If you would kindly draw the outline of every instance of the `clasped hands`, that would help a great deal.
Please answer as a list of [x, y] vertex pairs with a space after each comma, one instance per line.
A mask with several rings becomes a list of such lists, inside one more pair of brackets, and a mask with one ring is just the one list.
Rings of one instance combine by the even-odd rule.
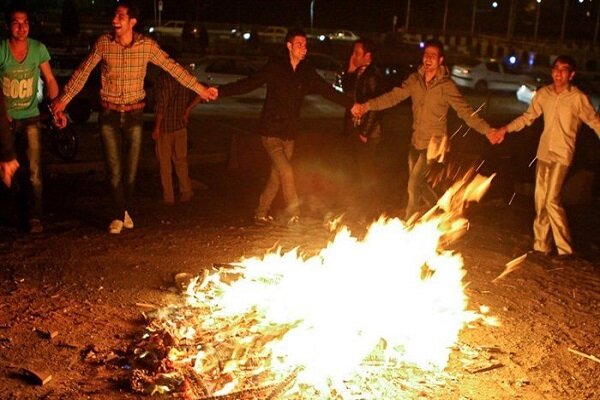
[[506, 125], [502, 127], [496, 128], [492, 128], [486, 135], [487, 138], [491, 144], [498, 144], [502, 143], [507, 132], [507, 130]]

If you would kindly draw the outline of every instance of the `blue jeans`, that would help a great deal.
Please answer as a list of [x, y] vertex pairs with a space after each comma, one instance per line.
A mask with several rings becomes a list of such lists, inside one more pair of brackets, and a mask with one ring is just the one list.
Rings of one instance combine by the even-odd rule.
[[411, 146], [409, 152], [408, 162], [409, 166], [408, 192], [408, 202], [405, 216], [407, 219], [415, 213], [421, 210], [421, 203], [424, 202], [428, 208], [432, 207], [438, 201], [438, 196], [427, 181], [427, 177], [431, 169], [431, 167], [427, 160], [427, 150], [418, 150]]
[[33, 218], [40, 219], [42, 215], [42, 194], [43, 184], [42, 180], [41, 157], [40, 123], [38, 117], [34, 117], [20, 120], [13, 120], [11, 126], [13, 130], [15, 142], [15, 147], [20, 168], [16, 172], [16, 180], [18, 187], [18, 202], [19, 218], [23, 224]]
[[113, 202], [111, 209], [111, 219], [123, 220], [125, 210], [130, 211], [134, 189], [141, 146], [143, 127], [143, 110], [137, 110], [125, 112], [120, 112], [112, 110], [102, 110], [100, 117], [100, 122], [102, 146], [109, 179], [111, 195]]
[[299, 202], [296, 190], [293, 170], [291, 162], [294, 146], [294, 140], [287, 140], [275, 137], [269, 137], [261, 136], [262, 143], [268, 154], [271, 159], [271, 171], [269, 179], [259, 199], [259, 205], [256, 211], [256, 217], [265, 217], [268, 213], [272, 203], [281, 185], [287, 213], [293, 216], [299, 215]]

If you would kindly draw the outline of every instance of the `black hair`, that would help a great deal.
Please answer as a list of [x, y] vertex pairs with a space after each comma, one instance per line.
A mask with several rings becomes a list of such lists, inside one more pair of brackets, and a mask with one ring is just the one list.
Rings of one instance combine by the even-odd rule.
[[136, 2], [133, 0], [118, 0], [114, 7], [113, 8], [113, 13], [115, 13], [119, 7], [122, 7], [127, 9], [127, 15], [128, 15], [130, 19], [135, 19], [139, 20], [140, 18], [140, 9]]
[[424, 43], [423, 50], [424, 50], [429, 47], [433, 47], [438, 49], [439, 56], [442, 57], [444, 56], [444, 46], [439, 40], [435, 39], [429, 39]]
[[29, 11], [24, 1], [12, 1], [7, 4], [5, 11], [5, 20], [7, 25], [10, 25], [13, 15], [18, 12], [25, 13], [29, 17]]
[[558, 55], [551, 66], [554, 68], [558, 62], [568, 65], [569, 68], [572, 73], [576, 70], [576, 63], [574, 59], [570, 56], [566, 55]]
[[360, 38], [353, 43], [356, 44], [354, 45], [359, 44], [361, 45], [364, 52], [365, 53], [369, 53], [371, 54], [371, 58], [374, 59], [377, 53], [377, 48], [374, 41], [369, 38]]
[[306, 33], [302, 30], [298, 28], [294, 28], [290, 30], [289, 30], [285, 37], [285, 43], [291, 43], [295, 37], [299, 37], [298, 36], [306, 38]]

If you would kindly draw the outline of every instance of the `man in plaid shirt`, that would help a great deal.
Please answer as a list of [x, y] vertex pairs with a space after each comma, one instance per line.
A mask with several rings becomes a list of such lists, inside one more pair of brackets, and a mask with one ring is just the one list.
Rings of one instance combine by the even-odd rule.
[[[155, 125], [152, 133], [152, 137], [156, 144], [156, 153], [159, 163], [161, 183], [163, 190], [163, 200], [165, 204], [170, 205], [175, 203], [172, 176], [173, 164], [179, 183], [180, 202], [189, 202], [193, 195], [191, 182], [188, 172], [187, 149], [187, 125], [191, 104], [195, 96], [194, 92], [181, 85], [165, 71], [161, 71], [155, 84], [156, 91], [155, 114]], [[171, 55], [175, 57], [175, 50], [168, 49]]]
[[65, 107], [83, 87], [94, 67], [100, 62], [101, 74], [101, 87], [100, 94], [103, 110], [99, 118], [104, 155], [110, 179], [110, 187], [113, 200], [111, 222], [108, 229], [110, 233], [117, 234], [124, 228], [130, 229], [134, 227], [130, 214], [133, 192], [142, 139], [142, 119], [145, 99], [144, 82], [148, 62], [153, 63], [169, 73], [180, 83], [195, 92], [205, 100], [215, 99], [217, 95], [216, 89], [204, 87], [186, 70], [166, 54], [154, 40], [133, 31], [139, 17], [139, 10], [131, 0], [122, 0], [116, 4], [112, 23], [114, 32], [103, 35], [97, 40], [91, 52], [74, 73], [69, 81], [65, 86], [63, 94], [53, 102], [52, 109], [61, 125], [67, 124], [64, 114]]

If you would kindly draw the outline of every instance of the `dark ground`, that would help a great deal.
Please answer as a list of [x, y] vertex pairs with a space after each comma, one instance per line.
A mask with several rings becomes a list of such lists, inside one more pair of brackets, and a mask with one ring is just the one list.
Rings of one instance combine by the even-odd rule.
[[[191, 168], [192, 177], [207, 184], [210, 189], [198, 192], [190, 204], [167, 207], [160, 204], [159, 178], [153, 163], [151, 144], [147, 144], [138, 183], [137, 206], [132, 213], [136, 228], [111, 237], [105, 232], [107, 191], [101, 172], [48, 174], [45, 181], [46, 231], [34, 236], [16, 231], [10, 200], [3, 196], [0, 231], [0, 399], [112, 399], [135, 398], [123, 379], [128, 370], [104, 361], [124, 352], [143, 328], [139, 303], [166, 305], [178, 301], [178, 295], [172, 291], [174, 274], [181, 272], [198, 274], [203, 268], [265, 253], [277, 243], [287, 250], [299, 245], [308, 252], [323, 248], [331, 236], [323, 224], [326, 218], [346, 211], [346, 222], [357, 232], [363, 231], [374, 199], [350, 200], [336, 164], [337, 120], [306, 121], [297, 148], [298, 186], [304, 200], [304, 219], [299, 228], [291, 229], [280, 223], [267, 227], [254, 226], [250, 218], [268, 166], [255, 136], [241, 134], [236, 142], [238, 151], [229, 162], [209, 165], [194, 163]], [[525, 261], [521, 268], [496, 283], [491, 281], [503, 271], [505, 263], [526, 252], [531, 245], [532, 198], [517, 193], [509, 207], [508, 201], [513, 191], [506, 174], [480, 204], [468, 208], [471, 230], [450, 247], [464, 256], [470, 310], [487, 304], [503, 325], [496, 328], [480, 326], [462, 332], [460, 342], [473, 347], [492, 346], [501, 367], [487, 372], [469, 373], [460, 367], [459, 352], [453, 352], [447, 371], [456, 379], [435, 392], [414, 393], [407, 389], [407, 398], [475, 399], [594, 399], [600, 384], [600, 364], [569, 352], [569, 348], [600, 357], [600, 215], [598, 202], [567, 208], [576, 245], [584, 259], [558, 264], [549, 259]], [[382, 209], [395, 217], [401, 210], [404, 202], [401, 187], [405, 157], [401, 137], [391, 137], [382, 155], [384, 162]], [[51, 373], [53, 378], [44, 386], [34, 385], [22, 375], [22, 367]], [[220, 119], [206, 119], [207, 130], [227, 132]], [[255, 120], [243, 120], [236, 126], [251, 130]], [[38, 331], [55, 331], [59, 334], [50, 340]]]

